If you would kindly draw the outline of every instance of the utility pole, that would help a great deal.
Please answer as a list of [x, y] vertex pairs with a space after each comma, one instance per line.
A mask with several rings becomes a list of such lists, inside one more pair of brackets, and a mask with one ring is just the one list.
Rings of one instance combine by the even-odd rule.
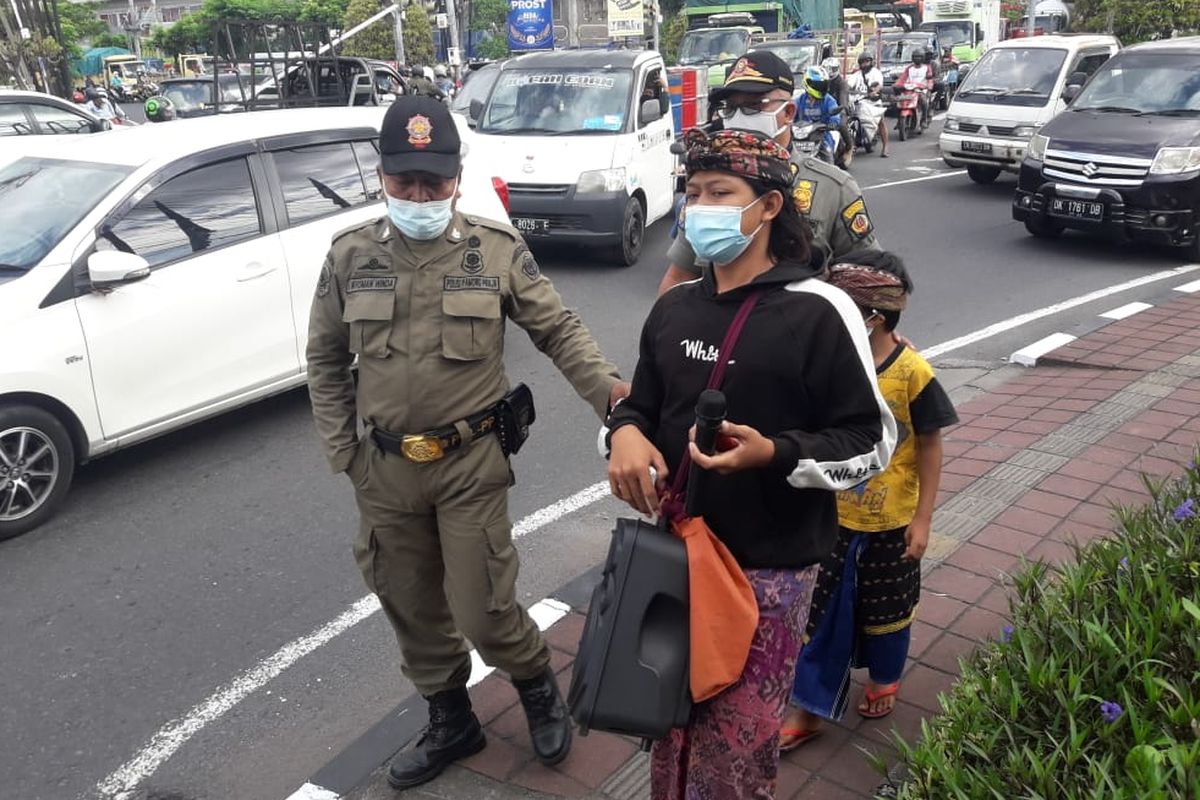
[[403, 37], [403, 11], [399, 2], [393, 6], [394, 12], [394, 33], [396, 57], [398, 66], [405, 63], [405, 55]]
[[652, 36], [652, 49], [657, 52], [661, 52], [660, 41], [660, 36], [661, 12], [659, 0], [651, 0], [651, 14]]
[[[456, 0], [445, 0], [445, 3], [450, 40], [450, 50], [455, 53], [461, 53], [459, 46], [459, 36], [456, 4]], [[454, 74], [457, 75], [457, 66], [450, 64], [450, 54], [448, 51], [447, 56], [447, 62], [451, 67]], [[459, 59], [461, 62], [461, 55]]]
[[1026, 36], [1032, 38], [1035, 34], [1035, 11], [1037, 0], [1027, 0], [1026, 6], [1027, 14]]

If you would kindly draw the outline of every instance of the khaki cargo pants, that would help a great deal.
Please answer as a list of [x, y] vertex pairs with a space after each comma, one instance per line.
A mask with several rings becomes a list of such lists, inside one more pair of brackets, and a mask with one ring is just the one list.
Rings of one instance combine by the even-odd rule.
[[518, 679], [534, 678], [549, 664], [549, 652], [538, 628], [514, 597], [519, 564], [508, 517], [507, 494], [512, 479], [509, 465], [495, 436], [486, 436], [432, 463], [417, 464], [383, 451], [365, 437], [348, 468], [361, 514], [360, 533], [354, 547], [356, 561], [370, 590], [376, 594], [395, 632], [402, 655], [402, 672], [424, 696], [466, 685], [470, 672], [469, 639], [486, 662]]

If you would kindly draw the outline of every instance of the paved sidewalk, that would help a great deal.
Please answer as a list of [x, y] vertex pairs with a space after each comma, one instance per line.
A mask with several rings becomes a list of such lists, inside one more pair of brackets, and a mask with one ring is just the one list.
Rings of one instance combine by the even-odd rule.
[[[1019, 567], [1022, 557], [1057, 562], [1071, 558], [1070, 542], [1083, 543], [1110, 533], [1112, 506], [1143, 503], [1148, 496], [1140, 474], [1162, 477], [1178, 474], [1195, 453], [1200, 432], [1200, 293], [1175, 299], [1105, 327], [1041, 358], [1039, 365], [959, 406], [961, 424], [947, 432], [945, 466], [930, 550], [923, 568], [923, 590], [908, 666], [895, 712], [887, 720], [863, 721], [852, 711], [860, 692], [856, 688], [845, 723], [827, 726], [823, 736], [783, 759], [777, 800], [867, 798], [884, 779], [865, 762], [863, 750], [891, 757], [888, 736], [893, 729], [912, 739], [919, 733], [921, 721], [938, 710], [937, 694], [950, 688], [958, 672], [958, 660], [983, 640], [1000, 636], [1007, 612], [1006, 575]], [[489, 747], [427, 786], [404, 794], [405, 798], [496, 798], [584, 797], [593, 800], [645, 800], [648, 796], [647, 758], [632, 740], [600, 733], [578, 738], [570, 758], [553, 770], [534, 762], [521, 709], [508, 681], [494, 674], [472, 690], [476, 710], [488, 731]], [[584, 618], [577, 610], [546, 633], [564, 694]], [[396, 797], [377, 772], [371, 784], [350, 796], [359, 799]]]

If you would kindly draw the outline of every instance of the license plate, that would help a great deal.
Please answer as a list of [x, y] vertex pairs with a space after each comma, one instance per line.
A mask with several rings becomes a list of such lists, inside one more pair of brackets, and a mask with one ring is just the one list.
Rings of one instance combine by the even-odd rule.
[[525, 233], [548, 233], [550, 228], [550, 222], [548, 219], [534, 218], [512, 218], [513, 226], [519, 231]]
[[979, 142], [964, 140], [961, 144], [962, 151], [967, 152], [971, 152], [985, 154], [991, 154], [993, 150], [992, 144], [987, 142]]
[[817, 150], [818, 146], [816, 142], [804, 140], [797, 143], [797, 149], [802, 153], [808, 154], [815, 153]]
[[1093, 220], [1103, 220], [1105, 207], [1103, 203], [1099, 202], [1084, 201], [1061, 198], [1052, 198], [1050, 213], [1062, 216]]

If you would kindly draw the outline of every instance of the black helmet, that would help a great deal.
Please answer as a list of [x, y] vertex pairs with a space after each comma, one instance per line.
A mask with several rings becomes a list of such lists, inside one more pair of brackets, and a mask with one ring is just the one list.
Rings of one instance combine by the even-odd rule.
[[912, 60], [914, 64], [920, 64], [924, 63], [925, 59], [925, 52], [919, 48], [913, 50]]
[[175, 119], [176, 114], [173, 104], [170, 99], [165, 96], [159, 95], [147, 99], [144, 104], [144, 111], [147, 120], [151, 122], [163, 122]]
[[862, 52], [858, 57], [858, 63], [860, 67], [866, 62], [874, 62], [875, 58], [874, 55], [868, 52]]

